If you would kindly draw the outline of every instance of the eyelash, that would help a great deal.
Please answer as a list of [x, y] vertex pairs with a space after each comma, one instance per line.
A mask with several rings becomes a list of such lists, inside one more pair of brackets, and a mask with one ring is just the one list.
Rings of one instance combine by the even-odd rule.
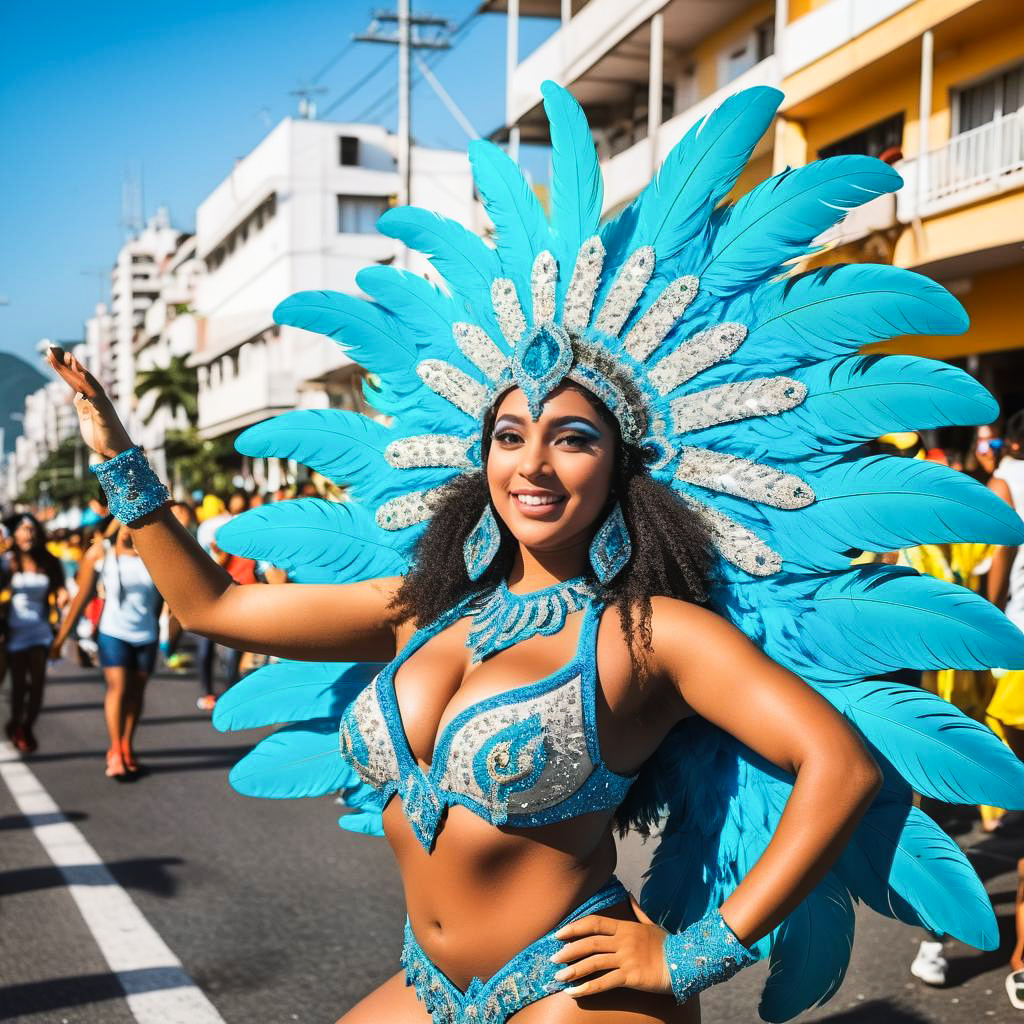
[[[584, 448], [592, 444], [595, 440], [581, 433], [568, 433], [557, 438], [555, 443], [568, 442], [568, 446], [574, 448]], [[522, 442], [522, 438], [516, 431], [509, 429], [504, 429], [496, 432], [492, 435], [493, 440], [501, 444], [513, 444]]]

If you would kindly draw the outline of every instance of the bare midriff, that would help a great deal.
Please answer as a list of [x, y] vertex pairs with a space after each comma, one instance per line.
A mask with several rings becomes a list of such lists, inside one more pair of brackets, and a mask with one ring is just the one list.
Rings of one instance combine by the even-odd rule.
[[383, 815], [384, 829], [398, 862], [411, 926], [420, 945], [436, 966], [463, 991], [474, 976], [486, 980], [532, 942], [548, 932], [612, 878], [617, 854], [610, 826], [611, 812], [600, 811], [550, 825], [518, 829], [493, 826], [463, 806], [450, 806], [429, 854], [420, 844], [405, 817], [400, 800], [392, 798]]

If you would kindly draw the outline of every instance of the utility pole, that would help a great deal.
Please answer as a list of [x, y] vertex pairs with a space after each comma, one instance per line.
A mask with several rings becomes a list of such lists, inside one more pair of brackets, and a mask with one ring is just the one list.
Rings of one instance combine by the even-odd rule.
[[[427, 15], [412, 15], [411, 0], [397, 0], [397, 11], [374, 11], [371, 23], [365, 32], [353, 38], [357, 41], [398, 45], [398, 158], [399, 190], [397, 198], [398, 205], [408, 205], [411, 198], [411, 133], [410, 52], [418, 49], [445, 50], [450, 48], [450, 36], [455, 27], [448, 19]], [[385, 33], [381, 27], [386, 23], [393, 23], [396, 27], [393, 32]], [[428, 37], [420, 29], [433, 29]]]

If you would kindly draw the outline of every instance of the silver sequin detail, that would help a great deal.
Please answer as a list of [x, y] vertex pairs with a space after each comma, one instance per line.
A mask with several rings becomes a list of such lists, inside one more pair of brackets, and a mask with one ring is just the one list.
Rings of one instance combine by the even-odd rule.
[[547, 752], [545, 767], [536, 783], [530, 788], [516, 791], [507, 812], [516, 815], [536, 813], [554, 805], [580, 789], [595, 768], [587, 749], [584, 726], [581, 676], [576, 676], [568, 682], [535, 698], [497, 707], [475, 715], [455, 732], [450, 741], [447, 765], [439, 781], [439, 789], [461, 793], [489, 806], [493, 797], [479, 786], [473, 771], [473, 760], [478, 751], [501, 730], [513, 726], [534, 715], [539, 715]]
[[430, 519], [434, 511], [434, 500], [440, 492], [441, 487], [425, 491], [416, 491], [388, 500], [379, 507], [375, 514], [375, 520], [381, 528], [390, 531], [400, 530]]
[[398, 439], [388, 444], [384, 452], [386, 460], [391, 467], [398, 469], [445, 467], [464, 469], [473, 468], [473, 464], [469, 458], [467, 453], [474, 440], [453, 435], [427, 434]]
[[416, 370], [418, 375], [430, 389], [475, 419], [480, 417], [488, 400], [488, 391], [484, 386], [453, 365], [442, 360], [426, 359], [417, 364]]
[[479, 326], [463, 322], [457, 322], [452, 325], [454, 341], [464, 356], [492, 381], [498, 381], [509, 366], [509, 358], [500, 349], [491, 337]]
[[[376, 677], [353, 701], [351, 714], [343, 717], [339, 737], [341, 754], [364, 782], [377, 790], [401, 776], [394, 746], [376, 694], [377, 681]], [[353, 755], [353, 745], [350, 733], [350, 718], [354, 718], [356, 726], [367, 752], [367, 761], [362, 765]]]
[[702, 371], [730, 356], [739, 346], [747, 335], [747, 327], [738, 323], [721, 323], [699, 332], [652, 366], [649, 372], [649, 379], [660, 395], [665, 396]]
[[702, 517], [712, 535], [715, 546], [727, 561], [753, 576], [770, 576], [782, 569], [782, 557], [753, 532], [717, 510], [688, 496], [683, 496], [683, 500]]
[[699, 279], [691, 275], [678, 278], [669, 283], [650, 307], [630, 330], [624, 341], [625, 350], [637, 361], [644, 361], [657, 349], [697, 294]]
[[496, 278], [491, 285], [491, 295], [493, 308], [503, 335], [508, 344], [514, 349], [520, 339], [526, 332], [527, 326], [513, 281], [506, 278]]
[[553, 321], [555, 313], [555, 286], [557, 275], [557, 264], [550, 251], [545, 250], [538, 254], [534, 261], [531, 276], [531, 294], [534, 325]]
[[593, 305], [604, 262], [605, 250], [600, 237], [595, 235], [584, 241], [579, 251], [570, 283], [565, 296], [562, 323], [565, 329], [573, 328], [581, 330], [588, 326], [592, 315]]
[[618, 335], [637, 303], [653, 271], [655, 263], [655, 249], [651, 246], [643, 246], [631, 253], [620, 270], [605, 300], [594, 324], [595, 329], [605, 334]]
[[674, 432], [678, 434], [707, 428], [718, 424], [777, 414], [795, 407], [805, 400], [807, 389], [803, 383], [788, 377], [779, 376], [728, 383], [676, 399], [670, 402]]
[[676, 478], [694, 485], [782, 509], [796, 509], [805, 507], [816, 500], [812, 489], [801, 479], [763, 464], [699, 447], [687, 446], [681, 449]]

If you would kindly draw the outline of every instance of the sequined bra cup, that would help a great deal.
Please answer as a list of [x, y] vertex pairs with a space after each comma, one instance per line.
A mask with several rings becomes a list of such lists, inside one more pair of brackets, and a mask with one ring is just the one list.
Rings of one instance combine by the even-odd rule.
[[340, 729], [340, 752], [364, 782], [376, 791], [380, 809], [398, 792], [406, 815], [423, 847], [430, 850], [446, 807], [459, 803], [494, 825], [540, 826], [619, 806], [635, 777], [622, 776], [606, 767], [600, 756], [596, 720], [596, 641], [601, 607], [592, 601], [586, 605], [577, 652], [571, 662], [547, 678], [484, 699], [463, 710], [445, 726], [438, 737], [430, 770], [424, 772], [409, 747], [402, 725], [394, 687], [395, 672], [420, 646], [465, 614], [463, 605], [413, 636], [403, 652], [380, 673], [345, 710]]

